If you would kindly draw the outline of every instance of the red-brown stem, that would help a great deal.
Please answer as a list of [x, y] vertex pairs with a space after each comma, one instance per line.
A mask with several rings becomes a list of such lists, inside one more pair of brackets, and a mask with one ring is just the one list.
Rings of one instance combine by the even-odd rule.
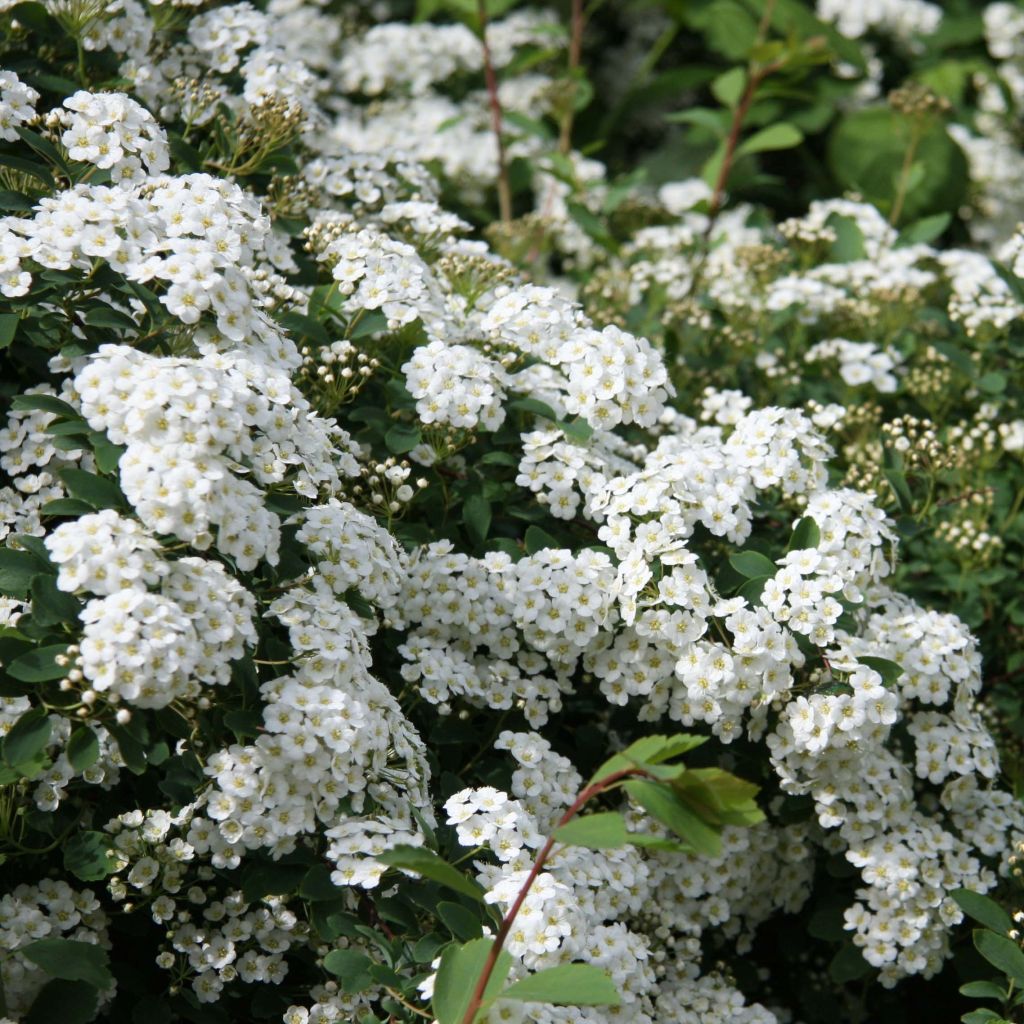
[[[574, 80], [574, 74], [581, 64], [582, 40], [585, 22], [583, 0], [572, 0], [568, 61], [569, 77]], [[563, 114], [560, 125], [559, 144], [559, 153], [566, 154], [570, 153], [572, 130], [575, 114], [575, 93], [570, 97], [572, 102], [567, 111]]]
[[[780, 66], [778, 62], [759, 68], [751, 61], [748, 71], [748, 79], [746, 88], [734, 113], [721, 168], [715, 184], [709, 206], [708, 224], [705, 231], [705, 238], [709, 239], [724, 198], [725, 189], [731, 170], [744, 120], [758, 88], [763, 80]], [[754, 45], [757, 46], [765, 40], [770, 26], [777, 0], [766, 0], [758, 27]]]
[[496, 141], [498, 166], [497, 188], [500, 218], [505, 223], [511, 222], [511, 193], [508, 174], [507, 159], [504, 141], [502, 109], [498, 93], [498, 82], [487, 37], [487, 21], [486, 0], [478, 0], [478, 13], [484, 65], [485, 83], [489, 99], [492, 128]]
[[[484, 995], [505, 941], [533, 883], [542, 870], [557, 840], [552, 834], [540, 850], [528, 875], [514, 901], [499, 927], [461, 1024], [472, 1024], [482, 1004]], [[589, 800], [603, 792], [622, 779], [627, 777], [648, 774], [641, 769], [633, 767], [615, 772], [585, 787], [557, 823], [556, 830], [569, 822]]]
[[748, 73], [748, 82], [734, 112], [721, 167], [715, 183], [709, 205], [708, 223], [705, 232], [705, 238], [709, 237], [724, 200], [725, 189], [730, 175], [745, 118], [761, 82], [775, 69], [775, 65], [770, 65], [755, 72]]

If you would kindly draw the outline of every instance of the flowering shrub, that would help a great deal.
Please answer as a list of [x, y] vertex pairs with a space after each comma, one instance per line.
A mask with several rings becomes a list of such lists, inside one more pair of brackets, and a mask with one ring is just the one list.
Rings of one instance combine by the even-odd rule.
[[[864, 7], [767, 3], [740, 50], [748, 9], [720, 0], [679, 16], [735, 67], [681, 85], [708, 88], [717, 108], [691, 104], [675, 120], [718, 136], [700, 177], [619, 181], [571, 146], [599, 101], [583, 68], [583, 13], [424, 3], [417, 22], [358, 5], [45, 2], [4, 7], [0, 80], [0, 350], [4, 423], [0, 433], [0, 857], [0, 1014], [4, 1021], [383, 1022], [772, 1022], [828, 1019], [840, 998], [851, 1019], [897, 1019], [924, 978], [941, 1004], [965, 912], [1007, 931], [988, 908], [1024, 832], [1022, 807], [998, 776], [1013, 735], [984, 702], [1002, 700], [1012, 719], [1024, 605], [1011, 586], [1021, 556], [1024, 429], [1015, 329], [1024, 305], [1024, 234], [1003, 229], [1015, 195], [975, 167], [1009, 148], [1018, 52], [999, 33], [1020, 12], [995, 3], [984, 14], [991, 60], [977, 71], [977, 118], [963, 118], [927, 77], [872, 107], [886, 57], [912, 63], [943, 30], [941, 10], [920, 0]], [[894, 117], [898, 173], [832, 158], [835, 181], [860, 197], [812, 196], [800, 212], [726, 199], [805, 135], [779, 104], [802, 81], [848, 105], [830, 146]], [[950, 152], [975, 191], [957, 223], [942, 205]], [[1012, 980], [1017, 967], [984, 938], [977, 948]], [[631, 137], [609, 112], [609, 160]], [[587, 31], [612, 32], [617, 13], [604, 12]]]

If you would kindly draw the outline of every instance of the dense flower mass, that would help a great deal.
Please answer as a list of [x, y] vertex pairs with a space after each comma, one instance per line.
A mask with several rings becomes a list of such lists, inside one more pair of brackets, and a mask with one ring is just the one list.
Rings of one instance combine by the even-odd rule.
[[[746, 1024], [907, 1019], [908, 979], [929, 979], [942, 1015], [967, 913], [1003, 933], [992, 966], [1015, 965], [1019, 935], [994, 901], [1020, 877], [1020, 674], [1024, 605], [1014, 585], [1024, 555], [1023, 228], [1019, 111], [1024, 103], [1024, 13], [1004, 2], [957, 20], [925, 0], [836, 3], [650, 5], [649, 19], [573, 2], [567, 22], [558, 11], [512, 4], [386, 3], [50, 1], [0, 9], [0, 855], [0, 1024], [109, 1021], [406, 1024]], [[777, 156], [817, 133], [805, 183]]]

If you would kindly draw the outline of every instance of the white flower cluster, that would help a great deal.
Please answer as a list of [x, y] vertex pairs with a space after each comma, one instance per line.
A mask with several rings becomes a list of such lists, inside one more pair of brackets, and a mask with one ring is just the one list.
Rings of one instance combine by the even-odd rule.
[[56, 122], [64, 129], [60, 138], [71, 159], [93, 164], [101, 169], [109, 170], [114, 181], [141, 182], [168, 169], [170, 164], [169, 144], [165, 131], [145, 108], [122, 93], [96, 93], [80, 90], [63, 102], [66, 112], [56, 113]]
[[11, 142], [16, 141], [19, 137], [17, 128], [32, 122], [36, 116], [35, 105], [39, 99], [39, 93], [34, 88], [23, 82], [15, 72], [7, 70], [0, 70], [0, 139]]
[[567, 412], [582, 417], [595, 429], [610, 430], [621, 423], [651, 426], [663, 412], [665, 399], [674, 392], [663, 359], [645, 339], [637, 338], [611, 325], [599, 332], [588, 325], [577, 308], [552, 289], [529, 285], [514, 289], [501, 288], [496, 291], [496, 299], [483, 316], [481, 327], [500, 343], [546, 361], [564, 374], [563, 403]]
[[136, 523], [108, 509], [62, 524], [44, 539], [52, 559], [59, 567], [57, 585], [62, 591], [94, 593], [80, 614], [83, 625], [77, 668], [93, 692], [103, 694], [112, 704], [122, 701], [142, 707], [163, 708], [175, 700], [195, 698], [203, 685], [225, 685], [230, 679], [230, 667], [256, 639], [254, 598], [219, 564], [192, 556], [169, 562], [160, 557], [161, 546]]
[[893, 371], [901, 361], [901, 356], [890, 347], [881, 349], [873, 342], [855, 342], [840, 338], [834, 338], [817, 343], [807, 350], [806, 359], [810, 362], [836, 359], [839, 364], [839, 373], [844, 382], [854, 388], [868, 383], [881, 393], [892, 393], [897, 389], [898, 380]]
[[[68, 788], [74, 779], [108, 790], [119, 781], [123, 760], [108, 730], [100, 724], [83, 726], [92, 732], [97, 744], [97, 759], [83, 770], [71, 764], [65, 748], [74, 728], [68, 719], [58, 714], [53, 714], [49, 716], [51, 734], [44, 752], [50, 764], [34, 779], [33, 797], [38, 810], [46, 812], [54, 812], [68, 796]], [[1, 697], [0, 702], [0, 736], [6, 735], [21, 716], [30, 710], [31, 705], [28, 697]]]
[[504, 401], [509, 378], [501, 365], [470, 346], [449, 344], [436, 340], [415, 350], [412, 357], [402, 368], [408, 389], [417, 401], [417, 412], [421, 421], [427, 424], [442, 423], [461, 428], [474, 429], [479, 423], [487, 430], [497, 430], [505, 420]]
[[[375, 621], [361, 618], [341, 597], [352, 588], [385, 609], [395, 602], [403, 568], [394, 540], [372, 520], [345, 503], [310, 508], [298, 533], [317, 561], [311, 579], [302, 581], [272, 603], [268, 612], [287, 626], [297, 670], [264, 683], [259, 690], [264, 704], [262, 733], [253, 744], [236, 744], [211, 756], [205, 770], [215, 783], [205, 798], [205, 810], [213, 824], [211, 832], [230, 863], [237, 863], [245, 850], [269, 848], [279, 855], [294, 849], [299, 836], [315, 831], [318, 823], [328, 826], [338, 885], [376, 885], [381, 873], [370, 863], [360, 874], [359, 861], [383, 848], [380, 837], [401, 833], [395, 842], [412, 842], [411, 806], [428, 811], [424, 788], [429, 777], [423, 745], [389, 689], [371, 675], [368, 637], [376, 627]], [[369, 800], [386, 815], [375, 824], [338, 818], [343, 802], [351, 814], [363, 811]]]
[[313, 497], [322, 487], [332, 492], [340, 486], [339, 469], [353, 476], [358, 470], [348, 448], [348, 436], [332, 422], [319, 419], [283, 372], [239, 356], [211, 356], [195, 359], [150, 356], [126, 346], [103, 346], [73, 380], [83, 415], [93, 429], [104, 431], [112, 442], [127, 446], [120, 462], [121, 487], [146, 527], [157, 533], [177, 535], [199, 549], [213, 547], [247, 571], [263, 559], [276, 563], [281, 520], [265, 506], [266, 489], [288, 480], [298, 493]]
[[[45, 879], [37, 885], [21, 884], [0, 896], [0, 973], [5, 999], [5, 1013], [17, 1019], [26, 1012], [37, 994], [50, 977], [42, 968], [19, 953], [20, 949], [36, 940], [61, 938], [108, 948], [107, 929], [108, 919], [91, 889], [74, 890], [66, 881]], [[114, 989], [99, 994], [105, 1004], [114, 995]]]
[[817, 0], [817, 14], [822, 20], [834, 23], [839, 31], [849, 38], [860, 38], [873, 31], [889, 34], [903, 43], [912, 44], [920, 37], [931, 35], [936, 31], [943, 17], [942, 7], [924, 0], [863, 0], [856, 4], [844, 3], [840, 0]]
[[206, 884], [214, 877], [209, 868], [195, 870], [196, 855], [208, 851], [201, 822], [193, 827], [194, 806], [190, 805], [173, 815], [164, 810], [130, 811], [106, 823], [116, 873], [107, 884], [113, 899], [131, 909], [133, 899], [147, 900], [152, 921], [166, 933], [155, 963], [178, 977], [191, 977], [191, 988], [200, 1002], [215, 1002], [226, 985], [239, 978], [246, 983], [281, 984], [289, 970], [285, 955], [294, 943], [305, 941], [305, 930], [283, 899], [271, 896], [255, 906], [234, 888], [223, 892]]
[[346, 298], [343, 308], [350, 313], [379, 309], [387, 317], [389, 328], [393, 330], [430, 315], [436, 302], [433, 294], [430, 271], [414, 247], [370, 228], [346, 231], [318, 254], [320, 259], [330, 262], [333, 276]]

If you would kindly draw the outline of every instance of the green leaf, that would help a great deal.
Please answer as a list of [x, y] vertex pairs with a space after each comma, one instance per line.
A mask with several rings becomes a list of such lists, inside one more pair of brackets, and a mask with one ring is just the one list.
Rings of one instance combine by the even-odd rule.
[[57, 663], [56, 658], [67, 653], [67, 645], [58, 644], [45, 646], [25, 653], [14, 659], [6, 668], [7, 674], [14, 679], [23, 682], [45, 682], [63, 678], [67, 674], [68, 668]]
[[399, 423], [391, 427], [385, 434], [385, 443], [390, 452], [397, 455], [409, 452], [422, 442], [422, 436], [418, 426]]
[[95, 732], [87, 726], [80, 726], [73, 731], [65, 748], [65, 753], [73, 769], [77, 772], [83, 772], [98, 760], [100, 753], [99, 743]]
[[98, 994], [95, 987], [84, 981], [71, 981], [56, 979], [47, 983], [41, 988], [24, 1019], [24, 1024], [87, 1024], [95, 1018], [98, 1006]]
[[994, 931], [1004, 935], [1008, 934], [1014, 927], [1011, 917], [1002, 907], [989, 897], [964, 888], [950, 891], [950, 895], [965, 914]]
[[826, 222], [835, 232], [836, 237], [829, 249], [829, 262], [845, 263], [866, 258], [865, 238], [854, 218], [836, 214], [832, 214]]
[[48, 714], [43, 708], [33, 708], [21, 715], [4, 737], [2, 746], [3, 760], [8, 766], [13, 767], [33, 761], [42, 753], [50, 740], [52, 729]]
[[794, 528], [787, 546], [787, 551], [817, 548], [820, 542], [820, 530], [816, 521], [811, 517], [807, 516], [799, 520]]
[[127, 314], [106, 306], [97, 306], [89, 310], [84, 317], [86, 323], [91, 326], [121, 331], [138, 332], [138, 324]]
[[125, 453], [127, 447], [109, 442], [104, 436], [93, 433], [90, 437], [93, 448], [93, 452], [97, 467], [102, 473], [111, 474], [118, 469], [121, 456]]
[[699, 853], [707, 856], [716, 857], [721, 853], [721, 841], [717, 831], [704, 822], [666, 785], [639, 779], [630, 779], [623, 784], [629, 796], [653, 817], [662, 823]]
[[375, 859], [380, 863], [403, 870], [411, 871], [440, 883], [481, 903], [485, 892], [479, 884], [445, 861], [435, 853], [426, 848], [403, 845], [376, 855]]
[[885, 468], [883, 472], [893, 491], [901, 511], [909, 511], [913, 506], [913, 497], [907, 482], [905, 474], [900, 470], [893, 468]]
[[0, 314], [0, 350], [9, 347], [14, 339], [20, 319], [19, 315], [14, 313]]
[[[462, 945], [451, 945], [444, 951], [435, 981], [432, 1008], [439, 1024], [461, 1024], [469, 1007], [475, 990], [489, 957], [494, 940], [490, 938], [479, 938]], [[485, 1003], [491, 1001], [501, 990], [512, 964], [512, 957], [503, 950], [497, 956], [494, 969], [483, 994]]]
[[755, 799], [759, 787], [724, 770], [714, 767], [691, 769], [672, 782], [672, 787], [677, 796], [706, 823], [712, 825], [754, 825], [764, 820], [764, 815], [757, 806]]
[[582, 445], [586, 444], [593, 436], [594, 430], [587, 421], [581, 418], [577, 418], [570, 421], [559, 421], [558, 425], [569, 440], [577, 444]]
[[370, 971], [373, 962], [368, 956], [354, 949], [336, 949], [327, 954], [323, 961], [324, 969], [338, 978], [341, 991], [347, 994], [357, 993], [367, 988], [374, 981]]
[[113, 986], [114, 980], [109, 970], [107, 953], [100, 946], [80, 941], [57, 938], [45, 938], [19, 948], [19, 953], [41, 968], [52, 977], [70, 981], [85, 981], [101, 992]]
[[559, 422], [558, 416], [549, 405], [537, 399], [531, 398], [518, 398], [506, 403], [506, 409], [530, 413], [550, 420], [554, 422]]
[[738, 552], [730, 557], [729, 564], [738, 572], [749, 579], [774, 576], [777, 566], [768, 558], [760, 552], [749, 550]]
[[977, 386], [983, 391], [990, 394], [998, 394], [1004, 392], [1008, 384], [1008, 380], [1004, 373], [993, 371], [984, 374], [978, 379]]
[[524, 539], [527, 554], [531, 555], [541, 550], [548, 549], [559, 549], [563, 546], [553, 537], [541, 528], [531, 524], [526, 531]]
[[126, 501], [116, 482], [86, 471], [77, 469], [62, 469], [59, 474], [71, 496], [87, 502], [95, 509], [125, 507]]
[[595, 849], [608, 849], [621, 847], [629, 843], [629, 835], [623, 816], [617, 812], [608, 811], [590, 814], [576, 818], [558, 828], [554, 833], [554, 837], [561, 843]]
[[858, 656], [858, 662], [879, 673], [882, 677], [883, 684], [888, 687], [892, 687], [897, 684], [904, 671], [903, 667], [897, 663], [888, 659], [869, 656]]
[[757, 606], [761, 601], [761, 597], [766, 584], [773, 577], [765, 576], [757, 576], [746, 581], [739, 589], [736, 594], [743, 598], [752, 606]]
[[14, 397], [11, 403], [12, 409], [20, 411], [39, 411], [48, 412], [62, 418], [71, 419], [81, 419], [81, 413], [67, 402], [55, 396], [42, 394], [22, 394]]
[[643, 737], [635, 741], [619, 753], [613, 755], [602, 764], [590, 779], [591, 784], [618, 771], [632, 767], [641, 766], [648, 768], [689, 752], [706, 742], [707, 737], [688, 734], [677, 734], [672, 736], [654, 735]]
[[42, 509], [43, 514], [48, 515], [71, 516], [79, 516], [92, 513], [94, 509], [91, 505], [79, 499], [69, 498], [60, 498], [46, 503]]
[[29, 552], [0, 547], [0, 593], [13, 597], [27, 598], [33, 578], [41, 572], [45, 572], [48, 567], [35, 556]]
[[737, 148], [736, 153], [737, 157], [768, 151], [774, 151], [792, 148], [800, 144], [804, 137], [802, 132], [793, 125], [787, 122], [780, 122], [760, 130], [740, 144]]
[[34, 621], [42, 626], [50, 626], [65, 622], [76, 622], [82, 606], [80, 602], [72, 595], [59, 589], [55, 577], [48, 574], [39, 574], [32, 580], [30, 592], [32, 600], [32, 616]]
[[605, 971], [591, 964], [573, 963], [549, 968], [523, 978], [501, 992], [501, 998], [527, 1002], [535, 1002], [563, 1006], [621, 1006], [621, 997], [611, 978]]
[[986, 1008], [980, 1008], [967, 1012], [961, 1018], [963, 1024], [1000, 1024], [1010, 1024], [1001, 1015], [990, 1009]]
[[829, 977], [838, 984], [842, 984], [862, 978], [871, 972], [872, 968], [863, 957], [859, 949], [851, 943], [848, 942], [841, 947], [829, 963], [828, 970]]
[[974, 945], [980, 954], [991, 964], [1001, 971], [1019, 986], [1024, 986], [1024, 954], [1016, 942], [1003, 935], [987, 930], [978, 929], [973, 932]]
[[[880, 104], [850, 111], [841, 118], [828, 140], [827, 157], [830, 167], [842, 187], [860, 191], [867, 201], [875, 203], [887, 214], [891, 208], [912, 135], [918, 130], [910, 118], [899, 115], [887, 105]], [[924, 175], [915, 187], [906, 190], [903, 213], [908, 221], [944, 211], [955, 212], [961, 206], [970, 177], [964, 154], [947, 132], [945, 124], [937, 118], [918, 138], [915, 157]]]
[[489, 501], [480, 494], [471, 494], [465, 501], [463, 507], [463, 518], [468, 532], [476, 544], [483, 544], [487, 537], [491, 523], [491, 506]]
[[919, 219], [904, 229], [900, 234], [899, 245], [926, 244], [938, 238], [947, 228], [951, 222], [953, 216], [948, 212], [943, 212]]
[[747, 73], [743, 67], [734, 67], [715, 78], [710, 87], [713, 96], [724, 106], [730, 109], [735, 109], [743, 94], [747, 81]]
[[109, 856], [107, 851], [111, 848], [112, 840], [109, 835], [96, 831], [75, 832], [64, 844], [63, 855], [64, 868], [83, 881], [100, 881], [116, 871], [117, 862]]
[[479, 918], [468, 909], [460, 904], [449, 901], [442, 901], [437, 904], [437, 915], [458, 941], [467, 941], [480, 937], [482, 933], [482, 926]]
[[959, 993], [969, 998], [992, 999], [1003, 1001], [1007, 998], [1007, 992], [1003, 987], [991, 981], [973, 981], [962, 985], [959, 989]]

